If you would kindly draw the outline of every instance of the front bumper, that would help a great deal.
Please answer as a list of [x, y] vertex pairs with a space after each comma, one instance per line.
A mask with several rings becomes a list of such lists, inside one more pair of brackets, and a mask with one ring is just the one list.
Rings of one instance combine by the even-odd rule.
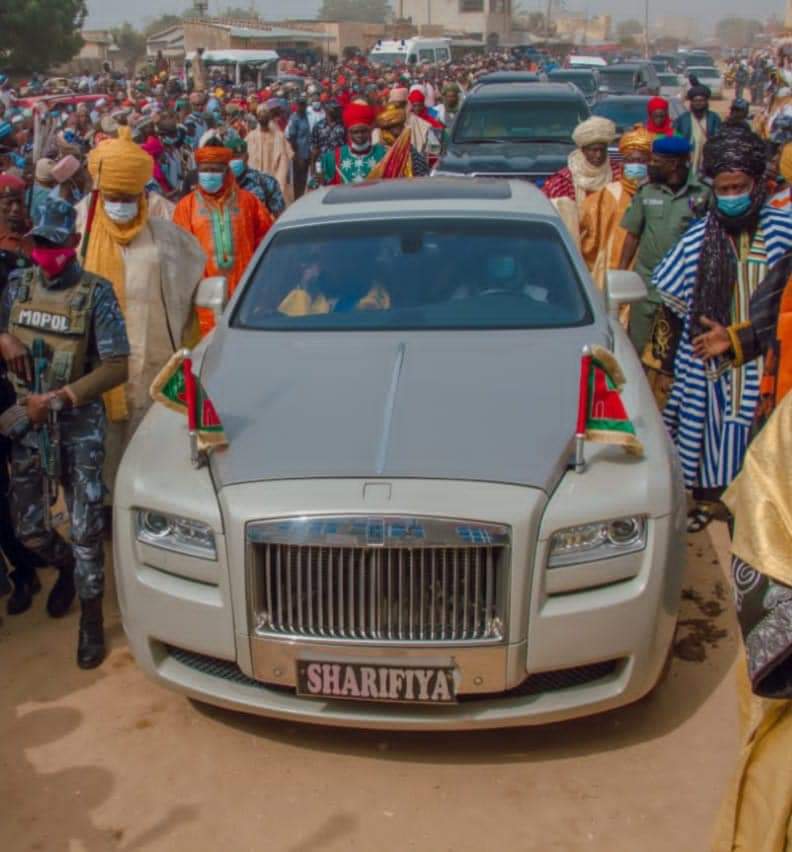
[[[673, 636], [684, 555], [684, 539], [671, 516], [652, 519], [646, 550], [628, 557], [630, 566], [601, 564], [609, 585], [572, 592], [548, 579], [545, 542], [535, 546], [546, 501], [543, 494], [532, 489], [486, 483], [394, 482], [387, 505], [372, 505], [361, 498], [365, 483], [353, 479], [250, 484], [229, 489], [219, 495], [227, 532], [218, 538], [219, 562], [199, 569], [170, 554], [163, 564], [161, 553], [135, 542], [132, 511], [119, 506], [115, 517], [117, 578], [124, 622], [132, 651], [141, 667], [158, 681], [202, 701], [242, 711], [300, 721], [367, 728], [412, 729], [466, 729], [548, 723], [611, 709], [639, 699], [657, 683]], [[506, 637], [502, 642], [480, 646], [407, 643], [401, 645], [332, 643], [300, 638], [256, 637], [248, 614], [243, 527], [249, 520], [326, 512], [328, 505], [336, 512], [437, 514], [511, 525], [513, 555]], [[300, 698], [293, 689], [296, 661], [317, 656], [341, 662], [364, 657], [373, 661], [455, 666], [459, 674], [460, 703], [448, 707]]]

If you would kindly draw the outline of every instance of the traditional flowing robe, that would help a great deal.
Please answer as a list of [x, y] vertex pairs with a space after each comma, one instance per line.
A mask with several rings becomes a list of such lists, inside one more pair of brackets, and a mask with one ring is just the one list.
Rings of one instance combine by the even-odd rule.
[[736, 775], [724, 800], [713, 844], [713, 852], [774, 852], [792, 849], [792, 774], [789, 763], [792, 752], [792, 528], [792, 469], [788, 463], [792, 452], [792, 394], [787, 394], [748, 451], [742, 472], [722, 498], [735, 516], [733, 574], [734, 588], [746, 655], [739, 671], [740, 706], [743, 734]]
[[[174, 223], [195, 236], [206, 255], [205, 277], [222, 276], [227, 279], [229, 296], [234, 291], [258, 246], [271, 226], [273, 219], [262, 203], [253, 194], [239, 188], [233, 180], [229, 189], [217, 198], [206, 195], [201, 189], [196, 189], [179, 202], [174, 213]], [[199, 314], [202, 334], [206, 334], [213, 326], [213, 318], [202, 310]]]
[[364, 182], [374, 167], [386, 156], [387, 150], [383, 145], [373, 145], [368, 153], [362, 156], [355, 154], [349, 147], [345, 145], [323, 155], [321, 160], [324, 180], [325, 184], [335, 185]]
[[610, 183], [603, 189], [588, 196], [584, 202], [580, 221], [581, 251], [594, 280], [600, 290], [604, 290], [606, 286], [606, 277], [608, 269], [618, 269], [627, 232], [621, 226], [621, 221], [635, 194], [635, 188], [622, 181], [616, 181]]
[[246, 138], [248, 150], [248, 167], [273, 176], [278, 180], [282, 192], [288, 203], [290, 198], [293, 199], [293, 191], [290, 196], [291, 185], [289, 180], [291, 164], [293, 153], [287, 139], [281, 130], [272, 121], [268, 130], [264, 131], [259, 127], [249, 132]]

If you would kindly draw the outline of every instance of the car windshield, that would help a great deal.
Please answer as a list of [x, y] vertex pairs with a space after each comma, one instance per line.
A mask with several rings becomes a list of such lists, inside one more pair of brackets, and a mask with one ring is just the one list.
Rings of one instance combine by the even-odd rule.
[[634, 69], [627, 69], [609, 68], [600, 70], [600, 84], [611, 91], [618, 92], [635, 92], [636, 80], [638, 72]]
[[233, 328], [286, 331], [475, 329], [568, 327], [591, 323], [592, 315], [580, 281], [556, 228], [546, 223], [452, 220], [391, 220], [375, 222], [347, 222], [284, 230], [275, 236], [246, 287], [232, 321]]
[[716, 68], [707, 66], [690, 66], [687, 70], [688, 74], [707, 79], [719, 77], [719, 73]]
[[593, 74], [569, 74], [562, 72], [555, 72], [548, 76], [551, 82], [570, 82], [577, 86], [584, 94], [592, 94], [597, 91], [597, 83]]
[[659, 77], [661, 84], [665, 86], [679, 86], [679, 77], [675, 74], [660, 74]]
[[405, 64], [407, 57], [406, 53], [383, 53], [378, 52], [370, 55], [370, 58], [373, 63], [385, 65], [395, 65], [400, 63]]
[[536, 100], [532, 98], [520, 101], [489, 101], [469, 102], [462, 111], [455, 125], [453, 141], [459, 143], [478, 141], [548, 141], [571, 142], [571, 135], [577, 125], [588, 117], [587, 108], [582, 100], [555, 101], [547, 100]]
[[601, 101], [594, 108], [593, 113], [612, 120], [620, 133], [636, 124], [647, 122], [647, 102], [642, 100], [627, 100], [615, 98]]

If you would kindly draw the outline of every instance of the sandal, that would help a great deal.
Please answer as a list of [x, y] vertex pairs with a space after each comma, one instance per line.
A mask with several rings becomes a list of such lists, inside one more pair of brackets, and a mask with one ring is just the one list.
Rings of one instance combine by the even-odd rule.
[[703, 531], [712, 521], [714, 517], [710, 511], [703, 509], [699, 507], [692, 510], [688, 513], [687, 520], [687, 533], [697, 533]]

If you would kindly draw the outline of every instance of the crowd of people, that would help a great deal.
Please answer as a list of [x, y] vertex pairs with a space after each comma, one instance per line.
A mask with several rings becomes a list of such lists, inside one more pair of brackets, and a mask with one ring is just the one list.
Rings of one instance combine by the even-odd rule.
[[[530, 65], [504, 53], [453, 65], [378, 69], [357, 58], [332, 68], [291, 68], [303, 82], [235, 85], [197, 64], [190, 84], [157, 65], [152, 74], [126, 81], [104, 74], [75, 80], [74, 92], [50, 100], [37, 79], [24, 98], [0, 75], [0, 353], [7, 369], [0, 402], [0, 532], [12, 586], [5, 609], [13, 616], [28, 610], [40, 586], [36, 571], [51, 565], [59, 572], [46, 606], [53, 618], [65, 615], [77, 593], [81, 606], [77, 662], [86, 669], [100, 664], [105, 655], [102, 608], [108, 494], [122, 452], [147, 410], [150, 381], [178, 347], [193, 345], [213, 327], [213, 314], [194, 309], [195, 288], [204, 276], [224, 276], [231, 294], [269, 228], [295, 199], [319, 186], [430, 175], [466, 94], [480, 73]], [[743, 849], [780, 848], [753, 841], [779, 830], [792, 797], [789, 785], [778, 791], [777, 819], [761, 821], [739, 804], [751, 784], [762, 783], [767, 745], [789, 743], [792, 688], [792, 522], [792, 487], [784, 453], [792, 431], [792, 110], [792, 72], [787, 59], [758, 54], [728, 68], [738, 95], [725, 121], [711, 109], [708, 88], [693, 80], [686, 94], [689, 109], [672, 123], [668, 101], [651, 98], [645, 121], [621, 134], [608, 119], [593, 116], [576, 127], [569, 163], [543, 185], [601, 290], [611, 269], [635, 270], [647, 284], [648, 298], [619, 314], [644, 367], [681, 462], [692, 499], [688, 531], [699, 532], [727, 505], [734, 536], [733, 573], [753, 695], [770, 700], [753, 716], [727, 835]], [[61, 481], [71, 522], [67, 541], [50, 521], [53, 476]], [[56, 421], [60, 428], [51, 471], [38, 426]]]

